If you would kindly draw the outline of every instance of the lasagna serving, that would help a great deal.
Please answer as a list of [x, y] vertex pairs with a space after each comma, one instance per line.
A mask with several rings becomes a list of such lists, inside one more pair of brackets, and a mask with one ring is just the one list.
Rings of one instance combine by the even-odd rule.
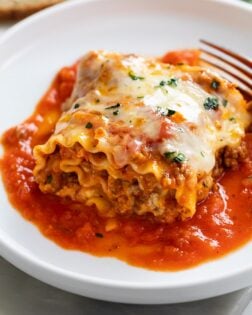
[[105, 217], [140, 215], [148, 214], [160, 222], [169, 222], [191, 218], [195, 213], [197, 203], [205, 199], [214, 187], [214, 183], [222, 174], [224, 169], [236, 167], [238, 163], [246, 158], [246, 150], [242, 139], [250, 122], [245, 100], [235, 86], [210, 70], [199, 66], [191, 66], [183, 64], [170, 65], [157, 58], [147, 58], [131, 54], [122, 54], [104, 51], [92, 51], [82, 58], [78, 65], [77, 79], [71, 97], [64, 103], [62, 114], [56, 125], [54, 132], [44, 144], [35, 145], [33, 152], [35, 160], [34, 177], [41, 191], [77, 201], [88, 206], [95, 205], [101, 215]]

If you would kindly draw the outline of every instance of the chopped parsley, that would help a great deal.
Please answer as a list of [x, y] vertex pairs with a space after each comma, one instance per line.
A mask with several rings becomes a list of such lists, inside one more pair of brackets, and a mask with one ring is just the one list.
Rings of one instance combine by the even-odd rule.
[[168, 159], [173, 162], [179, 163], [183, 163], [186, 159], [185, 155], [183, 153], [179, 152], [172, 151], [174, 152], [165, 152], [164, 155], [165, 158]]
[[103, 238], [105, 236], [101, 233], [97, 232], [96, 234], [95, 232], [95, 236], [98, 238]]
[[163, 81], [165, 80], [160, 81], [159, 86], [162, 87], [166, 85], [173, 86], [171, 87], [176, 87], [178, 82], [178, 79], [174, 78], [172, 78], [167, 81]]
[[88, 122], [85, 127], [85, 128], [90, 129], [94, 126], [93, 125], [91, 122]]
[[129, 74], [129, 77], [133, 80], [144, 80], [144, 77], [140, 76], [137, 76], [137, 75], [132, 72], [134, 71], [129, 71], [128, 76]]
[[162, 115], [163, 116], [167, 116], [169, 117], [175, 114], [176, 112], [175, 110], [169, 109], [163, 109], [159, 106], [157, 106], [156, 109], [156, 111]]
[[230, 121], [236, 122], [236, 118], [234, 117], [230, 117], [229, 120]]
[[138, 99], [140, 99], [144, 98], [144, 96], [137, 96]]
[[46, 180], [46, 184], [50, 184], [52, 182], [53, 178], [53, 176], [51, 174], [47, 176]]
[[167, 81], [167, 84], [170, 86], [176, 87], [177, 85], [178, 80], [175, 78], [171, 78], [171, 79]]
[[205, 157], [205, 153], [206, 152], [202, 151], [200, 153], [202, 157]]
[[167, 109], [167, 113], [166, 116], [171, 116], [175, 114], [177, 112], [175, 110]]
[[116, 115], [114, 116], [118, 115], [119, 111], [120, 110], [115, 110], [114, 112], [113, 110], [113, 115]]
[[169, 117], [175, 114], [177, 112], [175, 110], [167, 109], [162, 111], [159, 113], [163, 116], [168, 116]]
[[118, 102], [116, 105], [113, 105], [105, 108], [106, 110], [111, 109], [115, 109], [120, 107], [121, 106]]
[[213, 81], [212, 79], [211, 85], [210, 85], [212, 89], [217, 90], [219, 88], [220, 84], [220, 82], [214, 79]]
[[215, 97], [207, 97], [204, 103], [204, 108], [207, 110], [217, 110], [219, 106], [219, 103], [217, 98]]
[[80, 107], [80, 104], [75, 104], [74, 107], [74, 109], [76, 109]]
[[226, 107], [228, 103], [229, 102], [225, 99], [223, 99], [222, 103], [223, 107]]

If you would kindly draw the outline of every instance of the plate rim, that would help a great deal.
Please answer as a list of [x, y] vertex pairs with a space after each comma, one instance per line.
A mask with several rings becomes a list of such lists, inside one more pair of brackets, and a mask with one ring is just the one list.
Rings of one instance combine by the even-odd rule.
[[[239, 271], [234, 271], [223, 275], [222, 277], [213, 275], [212, 278], [207, 281], [204, 279], [197, 279], [190, 283], [189, 282], [183, 285], [181, 283], [169, 285], [169, 283], [165, 284], [155, 283], [149, 284], [138, 282], [132, 282], [128, 283], [123, 280], [104, 279], [97, 277], [77, 273], [64, 269], [42, 260], [32, 254], [28, 255], [26, 251], [22, 252], [22, 246], [18, 244], [18, 242], [8, 237], [8, 234], [1, 230], [0, 231], [0, 253], [5, 258], [20, 269], [43, 281], [43, 277], [39, 277], [36, 272], [35, 269], [39, 270], [39, 269], [59, 276], [66, 279], [73, 279], [79, 283], [84, 282], [109, 288], [131, 289], [144, 290], [161, 290], [166, 289], [191, 288], [195, 288], [201, 285], [217, 284], [224, 281], [227, 281], [231, 278], [244, 277], [247, 272], [252, 271], [252, 267], [248, 266]], [[85, 5], [86, 3], [95, 2], [99, 3], [101, 0], [76, 0], [62, 3], [37, 13], [18, 23], [9, 29], [0, 39], [0, 48], [14, 35], [38, 20], [40, 20], [49, 15], [53, 15], [56, 12], [64, 11], [81, 3], [81, 4]], [[252, 12], [252, 5], [245, 3], [232, 0], [203, 0], [206, 2], [212, 2], [224, 4], [228, 6], [235, 7], [243, 10]], [[29, 272], [23, 264], [25, 263], [37, 267], [33, 270]], [[62, 288], [53, 282], [46, 281], [55, 286]], [[108, 2], [115, 1], [113, 0], [103, 0]], [[124, 0], [116, 0], [120, 2]], [[10, 202], [11, 207], [13, 207]]]
[[[105, 1], [109, 2], [114, 0], [70, 0], [72, 1], [63, 2], [44, 9], [29, 16], [23, 20], [20, 21], [13, 26], [10, 27], [0, 38], [0, 47], [10, 37], [15, 33], [30, 24], [31, 24], [38, 19], [43, 18], [43, 17], [54, 13], [54, 12], [63, 11], [68, 8], [74, 7], [74, 6], [79, 4], [80, 3], [100, 2], [101, 1], [105, 2]], [[245, 11], [249, 11], [252, 12], [252, 6], [248, 3], [240, 1], [234, 0], [203, 0], [201, 1], [209, 2], [213, 2], [226, 5], [232, 7], [236, 7]], [[117, 0], [118, 2], [121, 1], [123, 2], [125, 0]]]

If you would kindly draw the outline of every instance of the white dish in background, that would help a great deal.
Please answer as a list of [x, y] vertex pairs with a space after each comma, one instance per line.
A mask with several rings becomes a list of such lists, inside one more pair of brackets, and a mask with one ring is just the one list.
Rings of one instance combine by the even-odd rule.
[[[205, 38], [224, 45], [248, 56], [252, 50], [251, 34], [252, 22], [252, 6], [237, 2], [220, 0], [186, 0], [157, 0], [153, 1], [139, 0], [127, 0], [87, 1], [83, 0], [70, 2], [51, 8], [33, 16], [13, 27], [0, 41], [0, 88], [1, 98], [0, 115], [1, 119], [0, 133], [23, 120], [31, 114], [37, 102], [46, 90], [53, 77], [62, 66], [72, 63], [87, 51], [94, 49], [104, 49], [140, 53], [150, 55], [160, 55], [171, 49], [197, 47], [199, 38]], [[40, 234], [35, 226], [24, 220], [16, 210], [12, 208], [8, 201], [2, 183], [0, 183], [1, 208], [0, 213], [0, 254], [22, 270], [41, 280], [60, 288], [90, 297], [119, 302], [152, 304], [181, 302], [205, 298], [233, 291], [252, 284], [252, 247], [251, 243], [219, 260], [213, 261], [188, 270], [177, 272], [155, 272], [130, 266], [121, 261], [110, 258], [97, 258], [81, 252], [64, 250]]]

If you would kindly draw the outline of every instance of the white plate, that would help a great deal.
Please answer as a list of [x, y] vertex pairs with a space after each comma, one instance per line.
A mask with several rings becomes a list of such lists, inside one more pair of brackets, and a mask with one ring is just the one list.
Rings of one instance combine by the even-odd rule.
[[[162, 0], [149, 1], [143, 0], [116, 0], [98, 1], [72, 1], [47, 10], [32, 17], [12, 28], [0, 42], [0, 93], [1, 97], [0, 114], [1, 119], [0, 132], [21, 121], [30, 115], [36, 103], [43, 94], [58, 69], [64, 65], [70, 64], [87, 51], [93, 49], [106, 49], [155, 55], [160, 55], [170, 49], [186, 47], [197, 47], [199, 38], [205, 38], [225, 45], [247, 55], [251, 53], [252, 6], [232, 1]], [[42, 236], [34, 226], [25, 220], [9, 204], [2, 185], [0, 184], [1, 209], [0, 214], [0, 253], [17, 267], [39, 279], [60, 288], [91, 297], [113, 301], [133, 303], [168, 303], [186, 301], [204, 298], [232, 291], [252, 284], [252, 243], [222, 259], [213, 261], [192, 269], [179, 272], [155, 272], [133, 267], [112, 258], [97, 258], [80, 252], [64, 250]]]

